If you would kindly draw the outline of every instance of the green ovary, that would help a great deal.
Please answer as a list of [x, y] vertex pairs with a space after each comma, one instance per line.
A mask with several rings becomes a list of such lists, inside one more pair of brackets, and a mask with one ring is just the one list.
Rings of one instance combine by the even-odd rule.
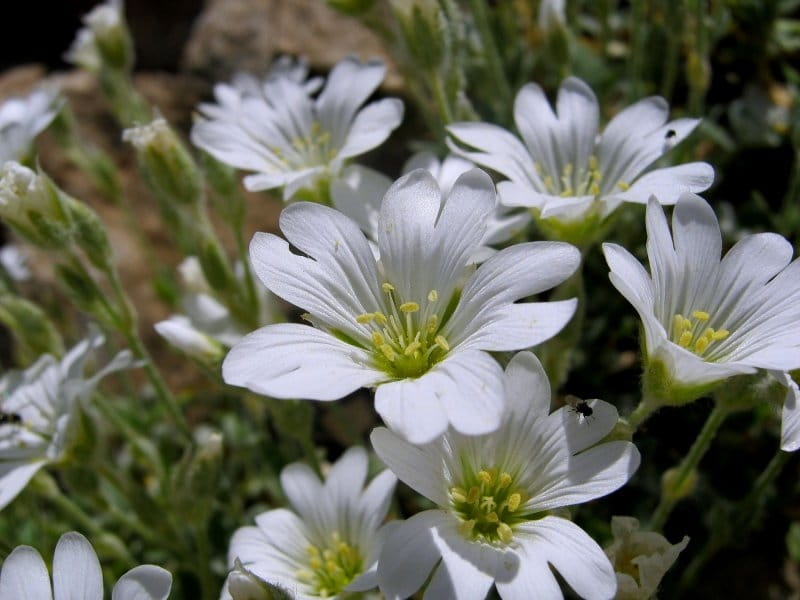
[[349, 544], [343, 540], [338, 532], [334, 532], [331, 536], [328, 545], [323, 544], [319, 546], [309, 545], [307, 549], [308, 567], [300, 570], [296, 574], [297, 578], [311, 587], [316, 595], [325, 598], [340, 594], [363, 570], [363, 559], [357, 547]]
[[379, 367], [394, 378], [399, 379], [418, 377], [427, 372], [433, 365], [442, 360], [450, 349], [449, 343], [444, 336], [439, 333], [445, 319], [438, 316], [441, 311], [448, 317], [452, 307], [440, 301], [437, 290], [430, 290], [425, 299], [401, 301], [397, 296], [394, 286], [389, 283], [384, 283], [381, 288], [387, 296], [388, 310], [360, 314], [356, 318], [357, 323], [368, 328], [374, 360]]
[[508, 472], [501, 472], [495, 468], [484, 468], [476, 473], [465, 476], [462, 486], [455, 486], [450, 489], [451, 504], [461, 523], [459, 529], [462, 534], [469, 539], [494, 543], [507, 544], [511, 542], [513, 535], [513, 526], [519, 522], [530, 520], [528, 516], [520, 512], [520, 508], [527, 498], [525, 493], [514, 484], [514, 479]]

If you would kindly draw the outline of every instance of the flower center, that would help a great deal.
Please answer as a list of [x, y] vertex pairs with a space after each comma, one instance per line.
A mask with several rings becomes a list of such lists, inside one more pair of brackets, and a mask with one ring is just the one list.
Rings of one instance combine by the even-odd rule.
[[375, 360], [384, 371], [397, 378], [417, 377], [423, 374], [443, 358], [450, 349], [448, 341], [439, 332], [446, 319], [438, 317], [441, 310], [447, 317], [458, 296], [454, 296], [448, 306], [443, 306], [437, 290], [430, 290], [422, 304], [413, 300], [401, 301], [398, 297], [394, 286], [389, 282], [382, 284], [382, 289], [387, 296], [387, 313], [379, 311], [361, 314], [356, 317], [356, 322], [369, 330], [369, 336], [372, 342]]
[[468, 539], [507, 544], [512, 540], [513, 535], [512, 526], [527, 519], [518, 512], [525, 499], [525, 493], [520, 489], [515, 487], [513, 478], [508, 472], [500, 472], [495, 468], [485, 468], [466, 477], [462, 485], [450, 488], [450, 497], [453, 509], [461, 520], [460, 531]]
[[309, 545], [306, 551], [308, 556], [308, 568], [301, 569], [295, 574], [299, 580], [311, 586], [316, 595], [325, 598], [340, 594], [348, 584], [352, 582], [363, 570], [363, 559], [356, 547], [349, 544], [343, 540], [337, 531], [331, 535], [329, 544], [320, 546]]
[[576, 169], [572, 162], [567, 163], [562, 169], [561, 174], [547, 174], [539, 163], [535, 163], [535, 167], [542, 181], [547, 193], [564, 197], [591, 195], [595, 196], [601, 193], [600, 185], [604, 176], [599, 169], [599, 164], [596, 156], [590, 155], [587, 166]]
[[707, 311], [696, 310], [691, 313], [691, 320], [681, 314], [677, 314], [673, 317], [672, 324], [671, 340], [675, 343], [699, 356], [703, 355], [716, 342], [726, 339], [731, 333], [725, 329], [716, 329], [706, 326], [711, 316]]
[[331, 133], [321, 128], [320, 122], [314, 121], [305, 135], [293, 138], [287, 146], [270, 148], [271, 150], [284, 166], [294, 168], [304, 168], [309, 166], [326, 165], [336, 156], [338, 150], [331, 147]]

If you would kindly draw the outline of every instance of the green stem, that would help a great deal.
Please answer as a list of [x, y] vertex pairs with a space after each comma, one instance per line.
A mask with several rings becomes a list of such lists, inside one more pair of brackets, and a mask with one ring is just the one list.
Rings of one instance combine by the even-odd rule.
[[702, 549], [695, 557], [684, 572], [679, 585], [679, 593], [693, 589], [694, 584], [705, 566], [721, 548], [725, 547], [731, 540], [733, 533], [739, 538], [743, 537], [756, 521], [756, 516], [763, 504], [768, 489], [783, 469], [791, 456], [790, 453], [779, 450], [773, 457], [767, 467], [756, 480], [753, 487], [746, 497], [734, 506], [728, 520], [729, 526], [724, 528], [715, 528]]
[[441, 74], [437, 70], [431, 73], [431, 85], [435, 100], [439, 109], [442, 122], [443, 121], [442, 127], [443, 133], [446, 125], [455, 122], [454, 114], [448, 100]]
[[511, 104], [512, 92], [504, 70], [503, 65], [491, 27], [485, 0], [469, 0], [470, 7], [484, 50], [484, 55], [488, 64], [488, 69], [496, 95], [496, 105], [506, 107]]
[[118, 324], [119, 331], [124, 337], [135, 357], [144, 362], [145, 373], [153, 386], [160, 401], [167, 408], [180, 432], [187, 440], [191, 439], [190, 430], [176, 399], [172, 394], [158, 369], [156, 368], [152, 357], [143, 342], [138, 331], [136, 311], [123, 288], [116, 269], [113, 264], [108, 264], [105, 269], [105, 273], [113, 291], [122, 314]]
[[709, 448], [711, 443], [717, 432], [729, 413], [728, 409], [721, 403], [715, 403], [713, 409], [687, 454], [678, 466], [674, 476], [668, 484], [663, 484], [661, 498], [651, 520], [650, 529], [657, 531], [662, 529], [676, 503], [684, 496], [682, 489], [690, 476], [696, 469], [699, 463]]
[[643, 422], [659, 408], [662, 404], [645, 394], [638, 406], [634, 410], [627, 418], [627, 421], [632, 434], [636, 432]]

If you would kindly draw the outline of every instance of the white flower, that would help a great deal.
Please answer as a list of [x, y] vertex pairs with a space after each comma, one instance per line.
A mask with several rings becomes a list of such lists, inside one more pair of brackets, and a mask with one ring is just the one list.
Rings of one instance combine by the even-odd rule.
[[497, 185], [501, 202], [509, 206], [526, 206], [538, 210], [540, 218], [568, 222], [580, 221], [592, 217], [602, 221], [622, 202], [646, 203], [651, 194], [657, 194], [662, 204], [674, 204], [683, 191], [699, 192], [707, 189], [713, 181], [713, 169], [709, 164], [698, 162], [653, 170], [642, 175], [659, 157], [687, 136], [700, 122], [696, 119], [678, 119], [667, 123], [668, 105], [662, 97], [651, 97], [643, 99], [622, 111], [608, 124], [602, 134], [598, 133], [599, 107], [593, 91], [580, 79], [571, 76], [563, 82], [558, 93], [556, 115], [539, 85], [529, 83], [521, 89], [515, 100], [514, 116], [522, 141], [501, 127], [485, 123], [457, 123], [447, 127], [454, 140], [479, 151], [475, 152], [457, 148], [451, 139], [451, 147], [476, 163], [494, 169], [510, 179]]
[[[378, 240], [380, 206], [382, 200], [392, 183], [391, 179], [374, 170], [358, 165], [353, 165], [344, 170], [343, 175], [331, 182], [331, 197], [333, 206], [357, 222], [372, 242]], [[498, 203], [494, 211], [486, 221], [486, 231], [481, 246], [472, 258], [476, 262], [482, 262], [491, 256], [496, 251], [490, 246], [507, 242], [518, 233], [524, 230], [530, 220], [530, 213], [515, 211]], [[473, 168], [474, 163], [450, 153], [442, 162], [430, 152], [421, 152], [412, 156], [403, 167], [404, 175], [418, 168], [426, 169], [435, 177], [441, 189], [442, 194], [446, 196], [459, 176]], [[377, 246], [373, 246], [377, 258]]]
[[29, 151], [35, 137], [45, 129], [52, 121], [63, 105], [63, 100], [59, 95], [57, 90], [48, 88], [39, 88], [26, 97], [22, 98], [11, 98], [0, 104], [0, 168], [6, 161], [15, 160], [22, 160]]
[[83, 376], [84, 364], [91, 350], [104, 342], [102, 336], [96, 334], [76, 345], [60, 362], [46, 354], [24, 372], [7, 372], [0, 381], [0, 510], [13, 500], [41, 467], [61, 458], [70, 441], [70, 435], [80, 400], [89, 396], [101, 378], [112, 372], [130, 367], [132, 363], [129, 350], [121, 352], [105, 367], [88, 379]]
[[618, 586], [615, 600], [647, 600], [654, 597], [663, 577], [689, 543], [689, 537], [685, 536], [678, 544], [670, 544], [666, 538], [657, 532], [639, 530], [639, 521], [632, 517], [613, 516], [611, 522], [611, 527], [614, 538], [613, 543], [604, 550], [615, 569]]
[[721, 259], [722, 240], [716, 216], [706, 201], [693, 194], [686, 194], [678, 201], [673, 214], [671, 235], [662, 207], [652, 198], [647, 207], [647, 249], [651, 274], [628, 252], [616, 244], [603, 244], [612, 283], [637, 311], [644, 325], [648, 363], [661, 363], [677, 389], [703, 390], [731, 376], [756, 372], [757, 368], [784, 371], [800, 367], [800, 260], [791, 261], [792, 245], [780, 236], [772, 233], [762, 233], [744, 237]]
[[541, 30], [548, 32], [560, 27], [564, 27], [566, 23], [566, 0], [541, 0], [539, 6], [537, 23]]
[[[238, 560], [249, 573], [269, 583], [288, 590], [298, 600], [313, 598], [338, 598], [343, 591], [364, 591], [376, 586], [376, 564], [381, 547], [390, 525], [383, 525], [396, 482], [395, 476], [387, 469], [380, 473], [364, 488], [367, 472], [367, 453], [361, 448], [351, 448], [332, 466], [323, 484], [309, 467], [301, 463], [290, 464], [281, 473], [281, 485], [293, 510], [283, 508], [266, 511], [255, 518], [257, 525], [238, 529], [231, 540], [228, 554], [229, 566], [233, 567]], [[221, 598], [231, 598], [226, 588]]]
[[78, 31], [72, 44], [65, 54], [63, 59], [91, 72], [98, 73], [105, 60], [110, 65], [117, 68], [130, 64], [133, 58], [131, 45], [124, 18], [124, 6], [122, 0], [107, 0], [96, 5], [90, 12], [83, 16], [82, 20], [85, 26]]
[[391, 600], [410, 596], [430, 578], [424, 598], [483, 599], [494, 583], [502, 599], [561, 598], [559, 586], [549, 566], [554, 567], [578, 595], [587, 598], [612, 598], [616, 588], [614, 569], [599, 546], [577, 525], [551, 513], [556, 509], [586, 502], [608, 494], [626, 483], [638, 467], [641, 458], [634, 445], [626, 441], [600, 442], [617, 424], [616, 408], [600, 400], [586, 401], [593, 414], [586, 419], [567, 406], [550, 414], [550, 387], [542, 366], [532, 353], [522, 351], [513, 358], [505, 371], [507, 410], [498, 431], [481, 437], [466, 437], [452, 430], [427, 445], [414, 446], [383, 427], [374, 430], [371, 437], [376, 453], [403, 482], [439, 506], [417, 514], [395, 528], [385, 542], [378, 564], [378, 580], [382, 592]]
[[[487, 351], [507, 351], [530, 347], [555, 335], [573, 315], [577, 301], [517, 303], [521, 299], [546, 290], [566, 279], [579, 266], [579, 251], [566, 243], [546, 242], [519, 244], [499, 252], [473, 272], [467, 265], [484, 238], [486, 220], [495, 208], [495, 189], [488, 175], [476, 169], [461, 176], [444, 201], [432, 174], [420, 169], [398, 180], [387, 193], [380, 210], [378, 240], [381, 259], [376, 263], [367, 240], [353, 221], [331, 208], [311, 203], [298, 203], [283, 209], [279, 223], [288, 242], [272, 234], [256, 234], [250, 246], [255, 273], [274, 294], [307, 311], [306, 319], [314, 325], [286, 324], [268, 326], [251, 333], [232, 349], [223, 363], [224, 381], [276, 398], [337, 399], [363, 386], [376, 386], [375, 407], [387, 424], [414, 442], [428, 442], [451, 425], [464, 434], [483, 434], [497, 427], [503, 407], [502, 369]], [[289, 243], [303, 254], [291, 252]]]
[[203, 360], [217, 360], [222, 357], [224, 351], [220, 343], [194, 327], [190, 319], [182, 315], [173, 315], [166, 319], [154, 324], [155, 331], [170, 343], [190, 356]]
[[347, 160], [380, 145], [400, 123], [403, 111], [402, 101], [395, 99], [383, 99], [360, 108], [377, 88], [385, 75], [385, 65], [376, 61], [361, 64], [355, 58], [346, 58], [333, 68], [322, 91], [315, 99], [302, 84], [286, 76], [267, 78], [263, 85], [263, 94], [259, 96], [229, 86], [216, 88], [218, 106], [203, 103], [199, 108], [200, 116], [194, 124], [191, 135], [193, 143], [226, 164], [255, 173], [244, 178], [245, 188], [255, 191], [282, 187], [284, 200], [290, 200], [300, 189], [311, 189], [339, 173]]
[[[76, 532], [70, 532], [61, 536], [54, 551], [52, 585], [47, 567], [38, 551], [29, 546], [23, 545], [16, 547], [3, 563], [0, 573], [0, 600], [49, 600], [54, 597], [58, 600], [102, 600], [104, 596], [102, 571], [96, 553], [84, 536]], [[113, 587], [111, 600], [164, 600], [169, 596], [172, 580], [171, 574], [163, 568], [153, 565], [140, 565], [126, 572]]]

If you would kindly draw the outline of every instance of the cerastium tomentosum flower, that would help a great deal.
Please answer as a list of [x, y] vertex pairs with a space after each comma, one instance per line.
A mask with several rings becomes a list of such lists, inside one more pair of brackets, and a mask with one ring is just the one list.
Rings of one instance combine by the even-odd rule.
[[592, 420], [586, 420], [565, 406], [550, 414], [550, 386], [542, 366], [531, 352], [518, 353], [507, 366], [504, 379], [507, 397], [506, 411], [498, 431], [482, 436], [465, 436], [451, 429], [431, 443], [415, 447], [384, 427], [374, 430], [371, 437], [376, 453], [400, 479], [439, 507], [422, 512], [397, 526], [386, 539], [378, 565], [378, 582], [383, 593], [390, 599], [407, 598], [430, 578], [424, 598], [485, 598], [493, 583], [502, 599], [561, 598], [560, 588], [550, 568], [551, 564], [581, 597], [612, 599], [616, 588], [614, 569], [601, 549], [579, 526], [551, 512], [556, 509], [586, 502], [605, 495], [624, 485], [638, 468], [640, 457], [635, 445], [624, 440], [599, 443], [617, 424], [616, 408], [600, 400], [586, 401], [592, 409]]
[[[713, 168], [706, 163], [698, 162], [646, 171], [663, 154], [687, 136], [698, 124], [700, 120], [683, 118], [667, 122], [669, 107], [662, 97], [648, 97], [628, 107], [611, 120], [602, 133], [598, 133], [599, 107], [593, 91], [580, 79], [570, 76], [561, 85], [556, 102], [557, 114], [553, 111], [542, 89], [534, 83], [526, 84], [518, 93], [514, 107], [514, 119], [523, 141], [501, 127], [485, 123], [458, 123], [448, 126], [451, 148], [477, 163], [493, 169], [510, 179], [497, 185], [502, 204], [510, 206], [528, 206], [536, 211], [550, 233], [572, 240], [569, 227], [587, 223], [596, 227], [623, 202], [646, 203], [652, 194], [657, 194], [662, 204], [674, 204], [683, 191], [701, 192], [713, 183]], [[578, 229], [585, 236], [591, 237], [590, 232]]]
[[679, 404], [695, 399], [730, 376], [755, 373], [759, 369], [787, 371], [800, 367], [800, 261], [791, 261], [793, 251], [790, 243], [778, 234], [762, 233], [744, 237], [721, 259], [722, 240], [718, 220], [708, 203], [695, 194], [684, 194], [674, 209], [671, 234], [661, 205], [654, 197], [647, 205], [647, 249], [651, 273], [647, 272], [635, 257], [618, 245], [609, 243], [603, 245], [612, 283], [636, 309], [643, 323], [647, 361], [645, 384], [650, 383], [665, 403]]
[[[377, 61], [362, 63], [351, 57], [337, 64], [331, 72], [323, 89], [316, 98], [293, 74], [278, 75], [265, 79], [260, 96], [253, 94], [248, 89], [229, 86], [217, 89], [220, 105], [203, 105], [199, 107], [200, 115], [192, 130], [192, 142], [226, 164], [255, 173], [244, 177], [244, 185], [251, 191], [283, 188], [283, 200], [290, 200], [302, 189], [313, 193], [319, 185], [326, 190], [329, 178], [338, 174], [347, 160], [380, 145], [401, 122], [403, 111], [402, 101], [390, 98], [379, 100], [361, 108], [382, 81], [385, 73], [385, 66]], [[327, 192], [321, 198], [327, 200]]]
[[72, 440], [72, 434], [80, 401], [90, 395], [101, 378], [109, 373], [132, 366], [131, 353], [127, 350], [119, 353], [108, 365], [87, 379], [83, 374], [84, 364], [91, 350], [103, 342], [102, 336], [95, 334], [77, 345], [59, 362], [50, 355], [45, 355], [23, 372], [8, 372], [0, 381], [0, 510], [13, 500], [39, 470], [48, 463], [61, 459]]
[[[64, 599], [103, 600], [103, 575], [96, 553], [86, 538], [78, 532], [70, 532], [61, 536], [56, 546], [53, 558], [52, 586], [46, 565], [38, 551], [27, 545], [17, 546], [3, 563], [0, 573], [0, 600], [37, 600]], [[111, 596], [112, 600], [164, 600], [168, 597], [172, 583], [172, 576], [168, 571], [155, 565], [145, 564], [129, 569], [114, 585]]]
[[[574, 299], [556, 302], [516, 302], [560, 283], [574, 272], [580, 261], [578, 249], [560, 242], [532, 242], [505, 248], [472, 272], [471, 258], [483, 240], [487, 218], [495, 212], [495, 188], [488, 175], [476, 169], [459, 177], [445, 201], [432, 175], [421, 168], [398, 180], [384, 196], [379, 219], [378, 243], [381, 258], [377, 262], [359, 225], [333, 209], [312, 203], [300, 203], [284, 208], [279, 222], [288, 242], [269, 234], [256, 234], [250, 246], [254, 270], [265, 285], [276, 295], [308, 311], [304, 318], [314, 326], [295, 324], [269, 325], [250, 334], [234, 347], [223, 362], [224, 381], [273, 397], [335, 400], [361, 387], [376, 387], [375, 407], [387, 424], [417, 444], [429, 441], [447, 429], [448, 423], [464, 434], [483, 434], [497, 427], [503, 407], [502, 368], [486, 351], [509, 351], [531, 347], [555, 335], [573, 315], [576, 304]], [[290, 251], [290, 244], [306, 256]]]
[[50, 124], [63, 105], [63, 100], [55, 89], [43, 87], [34, 91], [25, 98], [11, 98], [0, 104], [0, 168], [8, 160], [23, 160], [29, 151], [34, 138]]
[[[291, 597], [300, 599], [327, 598], [335, 599], [345, 592], [368, 590], [377, 585], [376, 565], [381, 546], [392, 525], [384, 523], [397, 478], [388, 470], [381, 472], [364, 488], [367, 472], [367, 455], [363, 448], [354, 447], [349, 449], [331, 468], [324, 482], [304, 463], [293, 463], [281, 471], [281, 485], [294, 512], [285, 508], [271, 510], [256, 516], [256, 526], [241, 527], [233, 536], [228, 553], [230, 567], [241, 566], [254, 576], [288, 591]], [[222, 595], [223, 600], [230, 597], [225, 589]]]

